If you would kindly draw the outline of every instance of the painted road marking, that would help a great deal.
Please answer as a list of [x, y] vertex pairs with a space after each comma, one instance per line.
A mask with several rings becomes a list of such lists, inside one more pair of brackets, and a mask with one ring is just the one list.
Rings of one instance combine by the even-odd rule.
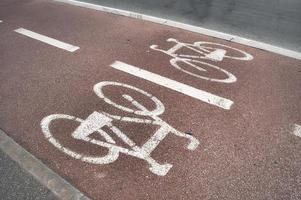
[[[221, 62], [224, 58], [238, 60], [248, 61], [253, 59], [253, 56], [245, 52], [235, 48], [221, 44], [202, 41], [191, 43], [187, 43], [181, 42], [174, 38], [170, 38], [165, 41], [169, 42], [174, 43], [174, 46], [167, 50], [162, 49], [158, 48], [158, 45], [151, 45], [150, 48], [154, 50], [165, 54], [171, 57], [170, 64], [177, 69], [185, 73], [200, 79], [216, 82], [225, 83], [232, 83], [236, 82], [237, 78], [233, 74], [222, 68], [215, 65], [209, 63], [208, 60], [211, 60], [217, 62]], [[192, 72], [191, 69], [195, 69], [192, 71], [201, 71], [199, 72], [207, 71], [206, 69], [208, 67], [218, 72], [223, 73], [228, 77], [223, 79], [218, 79], [213, 77], [201, 75], [197, 73]], [[176, 52], [182, 49], [190, 50], [194, 54], [180, 54]], [[231, 56], [231, 52], [233, 55], [233, 51], [235, 56]], [[184, 64], [186, 67], [182, 68]]]
[[[41, 121], [41, 127], [44, 134], [48, 141], [61, 151], [74, 158], [86, 162], [96, 164], [107, 164], [112, 163], [118, 159], [120, 152], [146, 161], [149, 165], [149, 170], [153, 173], [159, 176], [165, 176], [172, 167], [173, 165], [168, 163], [164, 164], [161, 164], [151, 157], [151, 154], [165, 137], [170, 133], [171, 133], [179, 137], [185, 138], [189, 141], [187, 147], [191, 151], [195, 150], [199, 145], [199, 141], [192, 136], [179, 131], [172, 127], [158, 116], [165, 112], [165, 108], [162, 102], [154, 96], [138, 88], [123, 83], [103, 81], [94, 85], [93, 89], [96, 94], [107, 103], [116, 108], [126, 112], [133, 113], [139, 116], [139, 118], [117, 116], [104, 112], [99, 112], [95, 111], [84, 120], [73, 116], [62, 114], [53, 114], [46, 117]], [[108, 149], [107, 155], [98, 157], [85, 155], [71, 150], [69, 148], [65, 147], [56, 139], [53, 136], [50, 129], [50, 124], [55, 120], [68, 120], [75, 121], [81, 124], [70, 135], [75, 139], [91, 143]], [[140, 147], [121, 130], [117, 126], [113, 126], [113, 122], [118, 120], [136, 125], [138, 123], [150, 123], [161, 127]], [[149, 110], [139, 102], [129, 95], [125, 94], [121, 96], [131, 103], [135, 109], [126, 107], [113, 102], [109, 97], [104, 95], [103, 88], [107, 86], [112, 86], [130, 89], [147, 97], [156, 104], [156, 108], [153, 110]], [[117, 146], [116, 143], [112, 137], [102, 129], [105, 126], [109, 128], [113, 134], [114, 134], [128, 146], [128, 147]], [[103, 137], [105, 141], [98, 140], [91, 137], [92, 133], [98, 133]], [[142, 118], [148, 117], [152, 119], [147, 121]]]
[[206, 55], [206, 58], [208, 58], [214, 61], [222, 61], [226, 53], [226, 50], [220, 49], [216, 49], [216, 50]]
[[67, 50], [65, 51], [73, 52], [79, 49], [81, 47], [74, 46], [70, 44], [54, 39], [44, 35], [42, 35], [38, 33], [22, 28], [19, 28], [14, 31], [16, 32], [29, 37], [40, 41], [56, 47], [62, 49]]
[[4, 21], [0, 20], [0, 24], [1, 23]]
[[301, 126], [297, 124], [294, 124], [293, 127], [293, 134], [296, 136], [301, 137]]
[[[208, 56], [213, 53], [215, 58], [218, 53], [218, 57], [222, 57], [217, 59], [211, 59], [217, 61], [222, 61], [224, 57], [229, 59], [240, 60], [248, 61], [253, 60], [253, 56], [245, 51], [225, 45], [217, 43], [202, 41], [198, 41], [193, 43], [189, 43], [181, 42], [176, 39], [172, 38], [169, 38], [165, 41], [172, 43], [174, 43], [174, 46], [167, 50], [159, 49], [158, 50], [158, 45], [154, 45], [154, 44], [150, 46], [151, 49], [162, 52], [168, 55], [173, 57], [182, 56], [186, 56], [192, 58], [195, 56], [192, 56], [182, 54], [178, 55], [176, 52], [183, 48], [186, 48], [191, 50], [194, 52], [200, 54], [195, 58], [206, 58], [207, 56], [212, 57], [214, 57], [212, 56]], [[230, 54], [234, 52], [234, 56]], [[227, 50], [229, 52], [231, 52], [226, 54]]]
[[206, 103], [228, 110], [230, 109], [233, 103], [234, 102], [230, 100], [210, 93], [203, 90], [197, 89], [188, 85], [184, 84], [168, 78], [162, 76], [142, 69], [125, 63], [118, 61], [116, 61], [110, 66], [116, 69], [127, 73], [135, 76], [149, 81], [181, 93], [197, 99]]

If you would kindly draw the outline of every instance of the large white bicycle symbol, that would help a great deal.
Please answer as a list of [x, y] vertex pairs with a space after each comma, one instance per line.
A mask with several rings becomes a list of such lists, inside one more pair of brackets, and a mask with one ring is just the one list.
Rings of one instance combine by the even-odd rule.
[[[60, 150], [73, 158], [81, 160], [85, 162], [96, 164], [106, 164], [111, 163], [117, 160], [120, 152], [146, 161], [150, 165], [149, 170], [153, 173], [160, 176], [166, 175], [171, 168], [173, 164], [160, 164], [151, 157], [151, 153], [168, 134], [172, 133], [177, 136], [185, 138], [189, 140], [187, 147], [187, 149], [192, 150], [196, 149], [199, 144], [198, 140], [192, 136], [179, 131], [169, 125], [159, 117], [165, 110], [163, 103], [156, 97], [140, 89], [129, 85], [116, 82], [109, 82], [105, 81], [99, 83], [94, 86], [94, 92], [107, 103], [123, 111], [140, 116], [136, 118], [132, 117], [120, 116], [114, 115], [104, 112], [98, 112], [96, 111], [89, 115], [85, 120], [72, 116], [64, 114], [53, 114], [46, 117], [41, 121], [41, 125], [44, 135], [48, 140], [51, 143]], [[99, 157], [84, 155], [65, 147], [56, 139], [54, 137], [50, 129], [50, 124], [55, 120], [72, 120], [81, 124], [75, 129], [71, 135], [74, 139], [83, 141], [109, 149], [107, 155]], [[151, 124], [158, 125], [160, 128], [152, 135], [148, 141], [141, 146], [139, 146], [117, 127], [113, 125], [113, 120], [120, 120], [125, 122]], [[134, 109], [130, 108], [116, 103], [104, 94], [103, 88], [107, 86], [112, 86], [130, 89], [143, 95], [150, 99], [156, 106], [154, 110], [149, 110], [130, 95], [125, 94], [121, 95], [136, 108]], [[106, 131], [102, 130], [106, 125], [116, 136], [129, 146], [129, 148], [118, 146], [111, 136]], [[98, 140], [91, 137], [91, 134], [96, 132], [101, 135], [105, 141]]]
[[[162, 52], [172, 57], [170, 61], [171, 65], [177, 69], [192, 76], [202, 79], [215, 82], [228, 83], [232, 83], [237, 81], [236, 77], [231, 73], [215, 65], [208, 63], [208, 61], [212, 61], [219, 62], [225, 58], [237, 60], [243, 60], [247, 61], [253, 59], [253, 56], [241, 50], [221, 44], [201, 41], [192, 43], [194, 44], [180, 42], [177, 40], [172, 38], [168, 38], [166, 42], [172, 42], [176, 43], [173, 47], [167, 50], [159, 49], [157, 45], [151, 45], [150, 48], [157, 51]], [[208, 71], [203, 68], [210, 68], [218, 72], [225, 74], [227, 78], [222, 79], [201, 75], [195, 71], [204, 72]], [[176, 52], [183, 48], [193, 51], [193, 54], [177, 54]], [[194, 71], [186, 69], [186, 67], [191, 67]], [[229, 51], [235, 54], [234, 55], [230, 55]]]

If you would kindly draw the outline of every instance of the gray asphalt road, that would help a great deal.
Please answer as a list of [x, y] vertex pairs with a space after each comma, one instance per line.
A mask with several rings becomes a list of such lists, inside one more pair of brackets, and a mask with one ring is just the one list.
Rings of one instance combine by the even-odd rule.
[[84, 0], [84, 1], [117, 8], [123, 9], [170, 19], [224, 32], [241, 36], [282, 47], [301, 52], [301, 0], [258, 0], [254, 1], [246, 0], [154, 0], [150, 1], [134, 0]]
[[57, 198], [47, 189], [38, 182], [29, 174], [19, 167], [17, 163], [12, 160], [4, 153], [0, 149], [0, 199], [3, 200], [53, 200]]

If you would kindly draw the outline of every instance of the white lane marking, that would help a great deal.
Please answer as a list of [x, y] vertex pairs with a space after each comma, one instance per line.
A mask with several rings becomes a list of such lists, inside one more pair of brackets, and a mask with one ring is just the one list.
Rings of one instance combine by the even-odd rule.
[[295, 124], [293, 126], [293, 134], [296, 136], [301, 137], [301, 125]]
[[0, 24], [1, 23], [4, 21], [0, 20]]
[[210, 104], [217, 106], [221, 108], [229, 110], [230, 109], [232, 104], [233, 104], [233, 101], [210, 93], [190, 86], [159, 75], [142, 69], [136, 67], [119, 61], [116, 61], [110, 66], [116, 69], [133, 75], [144, 79], [157, 84], [189, 96]]
[[[199, 141], [192, 136], [181, 132], [172, 127], [166, 122], [159, 117], [165, 110], [163, 103], [153, 95], [133, 86], [121, 83], [104, 81], [96, 84], [93, 88], [95, 93], [108, 104], [126, 112], [133, 113], [137, 115], [151, 118], [151, 123], [159, 126], [160, 128], [141, 146], [139, 146], [122, 131], [117, 126], [113, 125], [113, 120], [124, 121], [124, 117], [118, 116], [111, 118], [108, 113], [95, 111], [84, 120], [73, 116], [62, 114], [55, 114], [45, 117], [41, 122], [41, 127], [44, 135], [48, 141], [61, 151], [74, 158], [86, 162], [96, 164], [106, 164], [111, 163], [117, 160], [120, 152], [146, 161], [149, 165], [149, 170], [153, 173], [160, 176], [165, 176], [172, 167], [174, 165], [167, 163], [161, 164], [151, 157], [151, 153], [155, 150], [161, 141], [170, 133], [182, 138], [186, 138], [189, 142], [186, 148], [192, 151], [198, 147]], [[71, 135], [75, 139], [103, 147], [108, 149], [107, 155], [101, 156], [90, 156], [75, 152], [64, 146], [54, 137], [50, 130], [50, 124], [55, 120], [69, 120], [79, 122], [80, 124]], [[156, 106], [153, 110], [149, 110], [144, 106], [128, 94], [121, 95], [135, 107], [135, 110], [125, 107], [114, 102], [108, 97], [104, 95], [103, 88], [106, 86], [113, 86], [131, 89], [144, 95], [154, 102]], [[117, 146], [116, 143], [111, 136], [102, 129], [105, 126], [110, 128], [111, 132], [117, 136], [121, 140], [128, 145], [127, 147]], [[98, 140], [91, 137], [91, 133], [98, 133], [103, 137], [105, 141]], [[127, 117], [126, 122], [137, 123], [136, 118]], [[138, 121], [138, 123], [145, 123], [142, 121]]]
[[153, 16], [146, 15], [134, 12], [103, 6], [90, 3], [82, 2], [74, 0], [55, 0], [53, 1], [61, 2], [73, 5], [87, 8], [97, 10], [104, 12], [125, 16], [141, 20], [148, 21], [169, 26], [174, 27], [193, 32], [221, 39], [227, 40], [227, 41], [245, 45], [248, 46], [264, 50], [278, 54], [301, 60], [301, 53], [299, 52], [275, 46], [265, 43], [245, 38], [235, 35], [233, 35], [221, 32], [187, 24], [171, 20], [161, 18]]
[[79, 49], [80, 47], [75, 46], [58, 40], [54, 39], [44, 35], [42, 35], [38, 33], [22, 28], [19, 28], [14, 31], [16, 32], [29, 37], [40, 41], [56, 47], [59, 48], [63, 49], [70, 52], [73, 52]]

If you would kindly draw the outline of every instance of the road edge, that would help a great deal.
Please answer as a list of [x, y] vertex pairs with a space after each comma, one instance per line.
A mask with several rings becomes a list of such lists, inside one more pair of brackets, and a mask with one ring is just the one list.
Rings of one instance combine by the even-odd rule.
[[18, 144], [11, 138], [0, 128], [0, 149], [6, 154], [13, 160], [18, 163], [18, 165], [31, 175], [43, 185], [46, 187], [55, 195], [60, 199], [67, 200], [91, 200], [83, 194], [77, 189], [64, 179], [50, 169], [39, 160]]
[[65, 3], [76, 6], [92, 9], [109, 13], [120, 15], [137, 19], [151, 22], [172, 27], [178, 28], [192, 32], [201, 34], [217, 38], [244, 45], [252, 47], [270, 52], [296, 59], [301, 60], [301, 52], [299, 52], [275, 46], [265, 43], [249, 39], [238, 36], [225, 33], [214, 30], [204, 28], [175, 21], [152, 16], [125, 10], [93, 4], [79, 1], [75, 0], [52, 0], [58, 2]]

